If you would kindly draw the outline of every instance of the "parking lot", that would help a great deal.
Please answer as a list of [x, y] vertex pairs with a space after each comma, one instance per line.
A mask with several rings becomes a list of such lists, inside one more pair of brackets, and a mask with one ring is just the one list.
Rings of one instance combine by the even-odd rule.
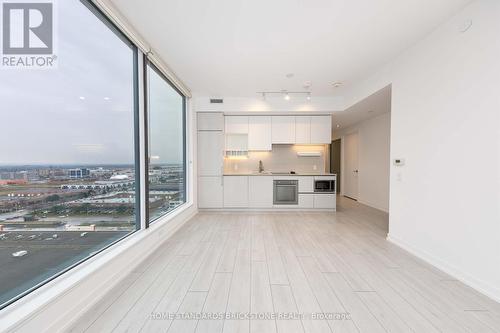
[[[110, 231], [90, 232], [86, 233], [70, 231], [46, 231], [42, 232], [26, 231], [16, 231], [14, 232], [0, 232], [0, 304], [25, 291], [89, 255], [93, 252], [97, 251], [114, 241], [129, 233], [124, 231]], [[28, 251], [25, 255], [15, 258], [12, 254], [19, 251]]]

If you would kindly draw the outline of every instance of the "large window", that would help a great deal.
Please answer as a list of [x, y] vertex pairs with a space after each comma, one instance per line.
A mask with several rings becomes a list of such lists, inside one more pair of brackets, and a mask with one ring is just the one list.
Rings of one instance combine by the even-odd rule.
[[[136, 195], [139, 183], [136, 174], [137, 93], [136, 85], [137, 49], [90, 6], [82, 1], [57, 1], [57, 24], [56, 28], [58, 67], [46, 70], [18, 69], [2, 70], [0, 74], [0, 268], [0, 304], [4, 305], [89, 256], [136, 230], [138, 224]], [[152, 184], [151, 206], [163, 211], [184, 200], [182, 163], [183, 159], [177, 147], [182, 144], [182, 116], [169, 110], [184, 103], [173, 98], [163, 86], [157, 86], [161, 98], [151, 98], [151, 105], [157, 108], [166, 108], [166, 116], [158, 111], [151, 114], [152, 121], [164, 122], [166, 127], [157, 127], [152, 123], [152, 144], [159, 159], [151, 163]]]
[[186, 194], [185, 133], [185, 97], [172, 86], [153, 64], [148, 63], [146, 71], [147, 83], [147, 113], [149, 138], [148, 143], [149, 159], [148, 172], [149, 220], [152, 221], [181, 205], [186, 201]]

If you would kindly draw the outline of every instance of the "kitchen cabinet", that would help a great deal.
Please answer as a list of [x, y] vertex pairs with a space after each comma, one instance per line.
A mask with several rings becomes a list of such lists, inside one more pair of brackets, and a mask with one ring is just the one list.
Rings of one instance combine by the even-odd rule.
[[308, 176], [301, 176], [297, 178], [298, 180], [298, 189], [299, 193], [310, 193], [314, 192], [314, 177]]
[[223, 192], [222, 175], [217, 177], [198, 177], [198, 204], [199, 208], [223, 208]]
[[222, 176], [223, 166], [224, 142], [223, 131], [198, 131], [198, 176]]
[[332, 124], [331, 116], [311, 116], [310, 123], [311, 121], [310, 130], [310, 144], [331, 144], [331, 140]]
[[272, 116], [272, 144], [294, 144], [296, 139], [295, 137], [296, 131], [295, 120], [295, 116]]
[[249, 197], [248, 202], [248, 206], [251, 208], [273, 208], [273, 177], [265, 176], [248, 176], [248, 193]]
[[223, 113], [219, 112], [198, 112], [197, 115], [197, 131], [224, 131], [224, 117]]
[[311, 117], [307, 116], [297, 116], [296, 118], [295, 116], [296, 124], [296, 133], [295, 138], [296, 144], [310, 144], [311, 142]]
[[223, 179], [224, 206], [224, 208], [248, 208], [248, 176], [224, 176]]
[[247, 116], [225, 116], [225, 130], [226, 134], [248, 134], [249, 126], [248, 128], [248, 123], [249, 117]]
[[301, 194], [299, 193], [298, 201], [298, 205], [297, 208], [306, 209], [310, 209], [314, 208], [314, 195], [312, 194]]
[[336, 207], [336, 194], [331, 194], [321, 193], [319, 194], [313, 194], [314, 198], [314, 208], [327, 209], [335, 209]]
[[253, 151], [268, 151], [272, 150], [272, 127], [271, 123], [272, 121], [270, 116], [248, 116], [248, 150]]
[[225, 139], [225, 147], [226, 151], [248, 151], [248, 135], [246, 134], [226, 134]]

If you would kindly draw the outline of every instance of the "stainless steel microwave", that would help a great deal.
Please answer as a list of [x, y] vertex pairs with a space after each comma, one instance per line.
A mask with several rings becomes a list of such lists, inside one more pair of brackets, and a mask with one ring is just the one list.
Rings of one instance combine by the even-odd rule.
[[314, 185], [314, 192], [327, 193], [335, 193], [336, 187], [336, 180], [332, 180], [328, 179], [330, 180], [315, 180]]

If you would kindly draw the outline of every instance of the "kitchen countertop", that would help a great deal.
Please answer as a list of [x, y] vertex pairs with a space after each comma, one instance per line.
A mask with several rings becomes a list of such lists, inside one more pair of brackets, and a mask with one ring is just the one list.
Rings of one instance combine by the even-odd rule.
[[248, 172], [244, 173], [224, 173], [223, 176], [292, 176], [290, 177], [297, 176], [336, 176], [336, 174], [330, 173], [298, 173], [294, 174], [286, 173], [271, 173], [265, 172], [261, 173], [255, 172]]

